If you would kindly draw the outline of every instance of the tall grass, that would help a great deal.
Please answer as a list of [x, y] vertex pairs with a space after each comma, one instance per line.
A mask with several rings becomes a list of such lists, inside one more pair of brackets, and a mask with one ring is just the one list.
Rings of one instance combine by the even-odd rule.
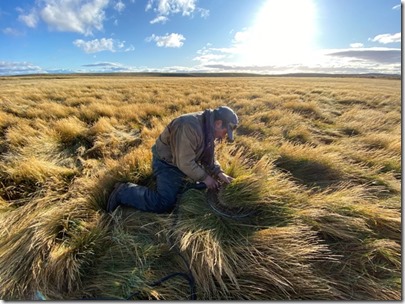
[[[185, 300], [190, 298], [190, 285], [184, 277], [175, 277], [159, 285], [152, 284], [167, 275], [177, 272], [193, 274], [198, 300], [398, 300], [402, 297], [401, 268], [401, 93], [399, 80], [356, 78], [179, 78], [83, 75], [57, 77], [1, 77], [0, 109], [0, 298], [7, 300], [33, 300], [38, 290], [49, 300], [95, 299], [146, 299]], [[236, 110], [240, 119], [235, 144], [221, 143], [216, 148], [218, 158], [226, 173], [236, 178], [229, 186], [220, 188], [217, 199], [205, 191], [189, 190], [179, 197], [177, 209], [169, 214], [159, 215], [121, 207], [111, 214], [105, 212], [107, 198], [115, 183], [128, 181], [154, 187], [151, 165], [151, 147], [162, 130], [175, 116], [219, 106], [226, 105]]]

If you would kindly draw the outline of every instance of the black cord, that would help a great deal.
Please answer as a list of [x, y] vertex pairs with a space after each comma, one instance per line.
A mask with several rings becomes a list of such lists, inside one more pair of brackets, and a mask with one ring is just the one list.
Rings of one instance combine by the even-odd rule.
[[[184, 278], [188, 281], [190, 288], [190, 300], [197, 300], [195, 279], [194, 278], [190, 267], [185, 257], [181, 254], [180, 250], [176, 244], [172, 241], [170, 237], [177, 222], [178, 218], [178, 206], [177, 204], [173, 212], [174, 218], [171, 230], [169, 234], [169, 240], [171, 244], [171, 248], [177, 248], [177, 253], [183, 261], [189, 273], [182, 272], [178, 272], [172, 273], [160, 279], [149, 284], [148, 285], [152, 287], [158, 286], [166, 281], [171, 279], [177, 276], [180, 276]], [[206, 189], [206, 185], [203, 183], [198, 184], [187, 185], [182, 193], [190, 189]], [[126, 298], [126, 300], [130, 300], [132, 298], [141, 294], [141, 291], [136, 291]]]

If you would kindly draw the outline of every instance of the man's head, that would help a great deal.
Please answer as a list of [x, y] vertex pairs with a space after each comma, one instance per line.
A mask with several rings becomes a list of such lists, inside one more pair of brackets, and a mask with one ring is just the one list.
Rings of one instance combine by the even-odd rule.
[[227, 134], [228, 138], [231, 143], [234, 139], [233, 131], [235, 130], [239, 122], [238, 117], [234, 111], [230, 108], [226, 106], [220, 106], [214, 110], [214, 131], [216, 139], [224, 139]]

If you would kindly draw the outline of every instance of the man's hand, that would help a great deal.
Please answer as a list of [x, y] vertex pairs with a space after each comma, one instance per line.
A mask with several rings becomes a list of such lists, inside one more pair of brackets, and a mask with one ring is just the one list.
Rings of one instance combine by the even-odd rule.
[[218, 189], [219, 185], [219, 183], [214, 179], [210, 176], [208, 175], [203, 181], [206, 185], [208, 189]]
[[218, 174], [218, 178], [222, 181], [227, 184], [230, 184], [234, 179], [234, 178], [222, 172]]

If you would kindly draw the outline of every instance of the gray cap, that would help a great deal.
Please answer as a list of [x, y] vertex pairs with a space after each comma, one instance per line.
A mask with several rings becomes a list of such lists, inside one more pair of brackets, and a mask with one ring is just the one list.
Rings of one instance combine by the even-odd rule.
[[239, 122], [238, 117], [234, 111], [230, 108], [226, 106], [220, 106], [214, 110], [215, 120], [222, 120], [226, 125], [229, 142], [234, 140], [234, 136], [233, 132], [236, 128]]

